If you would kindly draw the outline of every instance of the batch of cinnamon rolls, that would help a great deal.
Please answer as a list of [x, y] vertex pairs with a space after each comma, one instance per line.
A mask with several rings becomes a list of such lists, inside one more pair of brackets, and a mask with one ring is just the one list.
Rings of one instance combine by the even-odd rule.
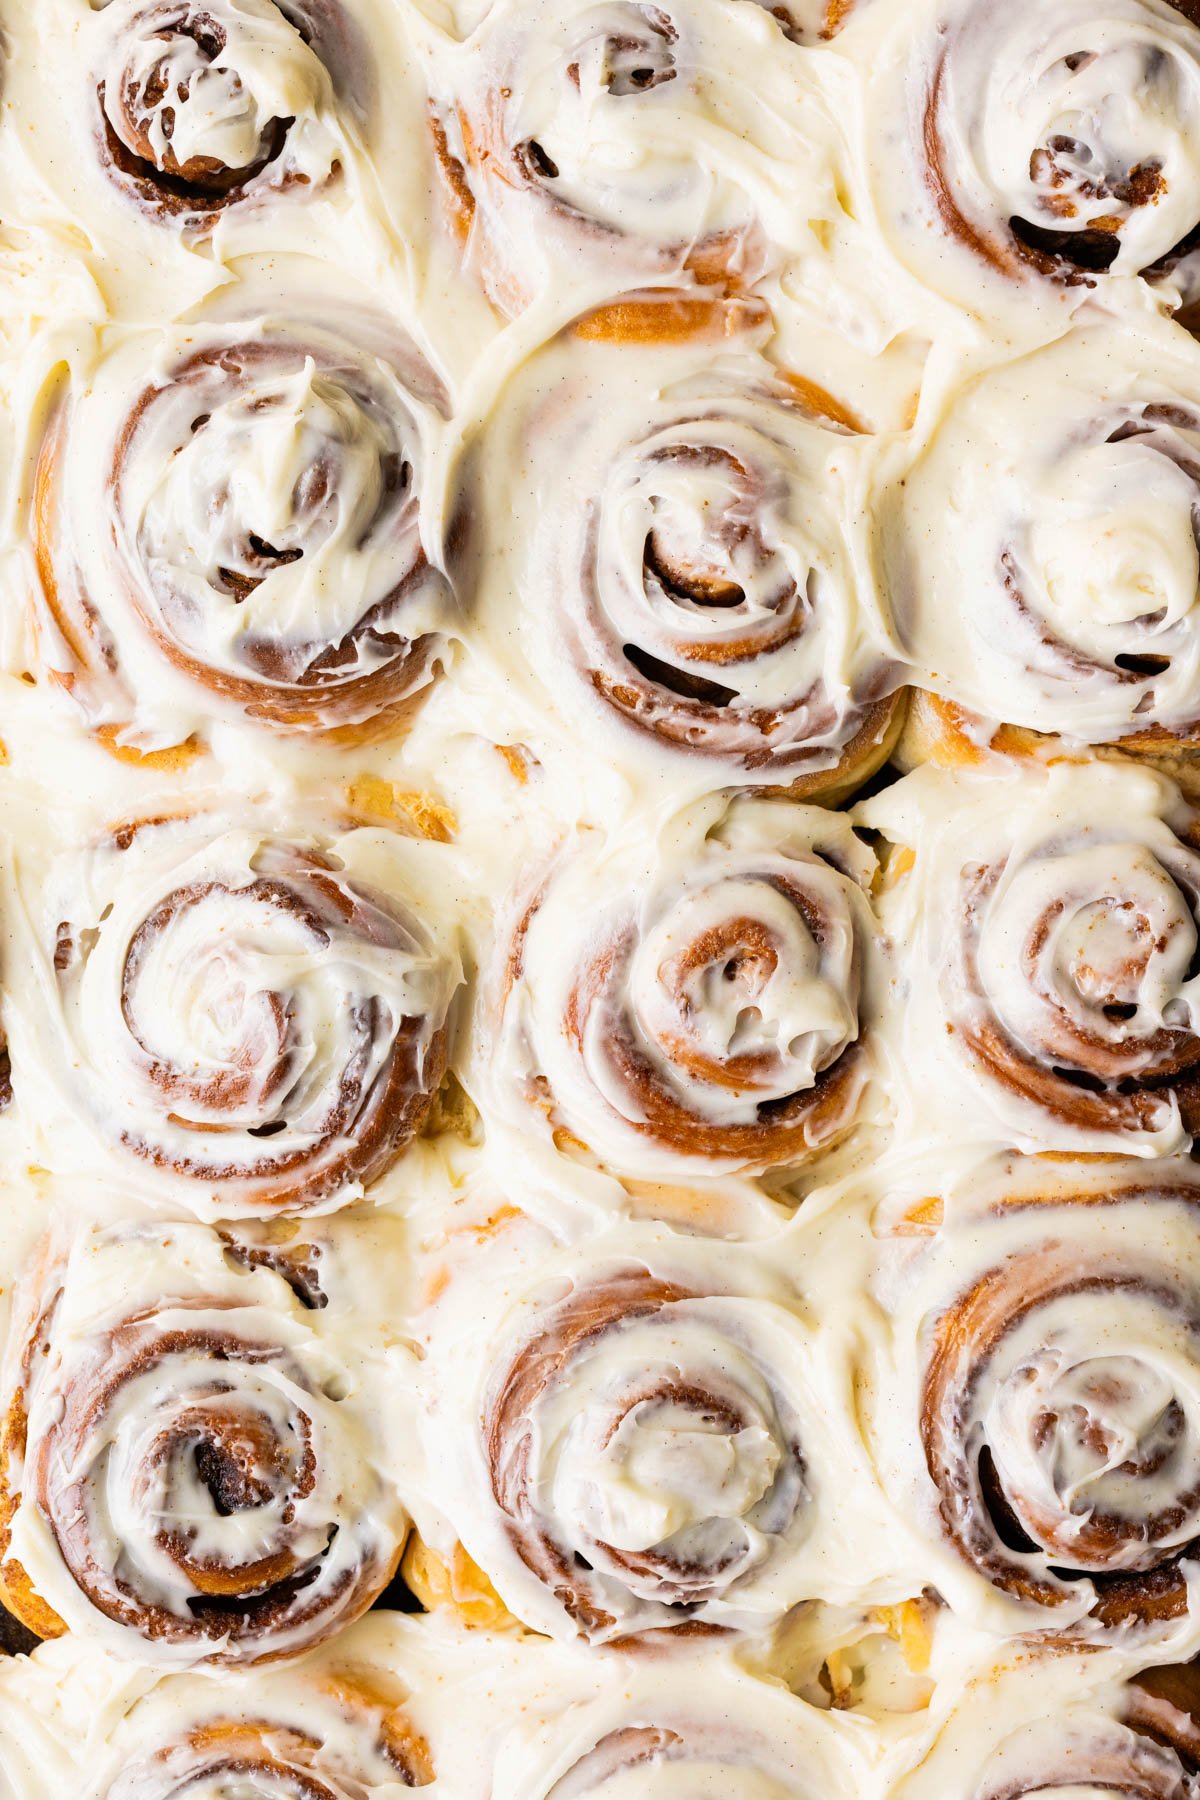
[[1197, 1800], [1200, 1795], [1200, 427], [1200, 2], [1159, 0], [0, 0], [0, 1621], [0, 1800], [561, 1800]]

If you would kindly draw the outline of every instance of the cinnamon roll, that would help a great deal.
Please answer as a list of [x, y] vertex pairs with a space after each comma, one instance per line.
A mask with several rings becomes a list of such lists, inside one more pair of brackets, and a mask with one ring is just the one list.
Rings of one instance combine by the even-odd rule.
[[[1198, 1789], [1194, 1669], [1151, 1670], [1132, 1684], [1122, 1684], [1107, 1671], [1093, 1672], [1089, 1659], [1054, 1656], [1006, 1669], [992, 1680], [974, 1682], [940, 1731], [935, 1745], [916, 1772], [890, 1789], [892, 1800], [942, 1800], [947, 1793], [970, 1795], [972, 1800], [1031, 1800], [1038, 1795], [1066, 1800], [1192, 1800]], [[1162, 1688], [1173, 1696], [1170, 1702], [1151, 1690]]]
[[931, 1084], [942, 1097], [941, 1124], [956, 1118], [966, 1133], [1029, 1149], [1160, 1155], [1186, 1146], [1200, 1129], [1200, 1035], [1194, 1013], [1200, 950], [1200, 823], [1169, 782], [1151, 771], [1106, 764], [1060, 764], [1048, 770], [973, 779], [920, 771], [867, 812], [916, 862], [892, 886], [883, 911], [897, 943], [909, 1002], [894, 1024], [902, 1046], [898, 1064], [913, 1073], [914, 1108]]
[[429, 1747], [408, 1719], [399, 1682], [382, 1669], [339, 1668], [336, 1662], [311, 1672], [289, 1670], [286, 1679], [260, 1675], [235, 1685], [228, 1714], [223, 1716], [220, 1702], [186, 1677], [171, 1678], [134, 1707], [121, 1729], [120, 1766], [103, 1789], [103, 1800], [202, 1800], [209, 1795], [244, 1794], [282, 1800], [357, 1800], [358, 1796], [426, 1787], [436, 1779]]
[[926, 446], [883, 501], [877, 525], [882, 577], [895, 603], [901, 637], [925, 687], [979, 715], [981, 742], [997, 722], [1092, 744], [1119, 743], [1132, 753], [1194, 753], [1200, 738], [1196, 683], [1200, 659], [1200, 559], [1195, 522], [1200, 484], [1200, 388], [1193, 359], [1178, 350], [1178, 333], [1147, 328], [1120, 334], [1089, 328], [976, 379], [930, 422]]
[[561, 694], [562, 730], [578, 740], [581, 715], [615, 756], [641, 773], [663, 767], [709, 791], [721, 782], [753, 783], [831, 799], [861, 781], [885, 759], [900, 728], [900, 673], [888, 649], [879, 596], [864, 577], [857, 540], [856, 501], [864, 452], [846, 409], [805, 379], [782, 375], [758, 354], [755, 333], [743, 333], [715, 363], [710, 349], [690, 342], [662, 348], [560, 337], [521, 369], [463, 467], [461, 514], [475, 521], [463, 553], [482, 647], [544, 707]]
[[[789, 162], [815, 164], [819, 148], [790, 125], [797, 114], [813, 132], [818, 105], [802, 65], [781, 74], [776, 106], [761, 104], [774, 89], [774, 70], [763, 64], [764, 90], [750, 94], [736, 65], [763, 43], [755, 6], [738, 2], [711, 9], [627, 0], [581, 0], [534, 16], [517, 0], [497, 4], [442, 80], [448, 97], [433, 108], [432, 127], [449, 217], [494, 304], [511, 317], [541, 298], [568, 292], [616, 293], [659, 282], [740, 294], [759, 280], [776, 256], [771, 240], [795, 228], [780, 194]], [[797, 38], [827, 29], [833, 12], [806, 2], [767, 8]]]
[[850, 1746], [838, 1742], [825, 1720], [777, 1686], [742, 1675], [733, 1664], [697, 1653], [689, 1668], [641, 1661], [628, 1689], [562, 1709], [553, 1723], [530, 1741], [501, 1747], [492, 1792], [500, 1800], [608, 1800], [609, 1795], [645, 1800], [661, 1795], [736, 1795], [739, 1800], [818, 1800], [819, 1796], [863, 1792], [864, 1771]]
[[[338, 1205], [355, 1196], [394, 1162], [425, 1120], [446, 1065], [448, 1008], [460, 978], [456, 959], [428, 927], [418, 886], [420, 846], [354, 832], [321, 844], [289, 842], [230, 813], [154, 816], [119, 828], [59, 863], [36, 895], [35, 974], [13, 992], [14, 1022], [37, 1089], [54, 1108], [45, 1115], [45, 1160], [54, 1167], [77, 1155], [81, 1168], [92, 1168], [98, 1144], [111, 1151], [126, 1182], [140, 1167], [148, 1196], [225, 1216]], [[73, 1119], [83, 1132], [77, 1145], [62, 1128]]]
[[793, 1294], [750, 1257], [743, 1262], [729, 1247], [628, 1230], [592, 1244], [585, 1259], [566, 1251], [518, 1276], [491, 1262], [495, 1301], [480, 1307], [480, 1268], [462, 1267], [441, 1307], [422, 1372], [427, 1466], [444, 1472], [420, 1522], [436, 1546], [458, 1539], [516, 1618], [551, 1638], [638, 1645], [662, 1632], [685, 1638], [765, 1624], [831, 1578], [829, 1482], [843, 1452], [862, 1487], [855, 1500], [867, 1506], [873, 1490], [864, 1466], [818, 1393], [812, 1346]]
[[210, 230], [224, 211], [282, 195], [317, 190], [338, 174], [345, 133], [338, 118], [338, 101], [349, 101], [350, 23], [337, 0], [108, 0], [102, 0], [88, 26], [94, 73], [95, 140], [100, 163], [120, 191], [153, 217], [178, 221], [192, 234]]
[[1007, 1192], [982, 1182], [973, 1201], [949, 1214], [893, 1303], [898, 1374], [880, 1397], [876, 1435], [886, 1462], [914, 1456], [912, 1476], [894, 1478], [908, 1488], [913, 1518], [932, 1538], [930, 1581], [970, 1623], [1011, 1634], [1048, 1633], [1057, 1641], [1125, 1643], [1167, 1633], [1190, 1613], [1191, 1577], [1200, 1535], [1200, 1198], [1190, 1163], [1139, 1174], [1123, 1164], [1074, 1184], [1068, 1172], [1052, 1183], [1043, 1164], [1041, 1192], [1026, 1175]]
[[402, 333], [348, 305], [336, 326], [286, 315], [176, 328], [164, 334], [120, 340], [92, 366], [76, 370], [48, 424], [35, 471], [31, 526], [40, 583], [36, 620], [42, 664], [107, 742], [156, 749], [228, 719], [281, 730], [357, 740], [394, 730], [446, 657], [452, 607], [427, 485], [431, 438], [445, 399], [437, 379]]
[[382, 1478], [363, 1388], [367, 1346], [360, 1340], [348, 1361], [345, 1293], [293, 1285], [286, 1262], [230, 1255], [230, 1238], [201, 1225], [120, 1225], [48, 1240], [18, 1302], [4, 1361], [5, 1418], [0, 1453], [5, 1538], [0, 1573], [7, 1603], [46, 1635], [65, 1628], [101, 1639], [124, 1658], [160, 1665], [243, 1664], [296, 1656], [360, 1615], [385, 1587], [398, 1561], [406, 1528], [404, 1512]]
[[897, 222], [902, 255], [966, 297], [970, 271], [982, 270], [1012, 282], [1092, 287], [1108, 276], [1154, 275], [1194, 247], [1200, 222], [1200, 161], [1195, 144], [1200, 111], [1200, 16], [1191, 0], [1048, 0], [1037, 8], [995, 9], [982, 0], [935, 0], [913, 25], [911, 11], [904, 15], [906, 36], [894, 70], [881, 58], [885, 81], [905, 83], [877, 96], [879, 131], [891, 140], [877, 151], [888, 215]]
[[874, 933], [868, 900], [874, 860], [843, 820], [820, 809], [765, 801], [706, 805], [674, 821], [653, 844], [575, 845], [523, 907], [504, 962], [498, 1019], [486, 1015], [478, 1038], [478, 1078], [522, 1127], [532, 1104], [563, 1149], [584, 1146], [608, 1167], [648, 1178], [763, 1170], [806, 1161], [847, 1134], [858, 1115], [868, 1074], [862, 1019]]

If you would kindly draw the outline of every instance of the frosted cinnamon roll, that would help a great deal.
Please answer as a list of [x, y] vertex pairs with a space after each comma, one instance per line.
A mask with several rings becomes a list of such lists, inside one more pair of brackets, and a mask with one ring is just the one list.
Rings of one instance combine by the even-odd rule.
[[398, 1560], [408, 1522], [379, 1471], [380, 1433], [373, 1426], [363, 1372], [370, 1355], [364, 1332], [351, 1352], [346, 1342], [347, 1294], [294, 1278], [292, 1264], [200, 1225], [121, 1225], [48, 1239], [19, 1296], [3, 1365], [5, 1416], [0, 1451], [4, 1538], [0, 1575], [7, 1603], [45, 1636], [66, 1628], [100, 1638], [121, 1657], [157, 1665], [244, 1664], [297, 1655], [359, 1616], [386, 1585]]
[[349, 23], [338, 0], [100, 0], [87, 27], [94, 92], [96, 146], [101, 164], [118, 188], [151, 216], [179, 221], [193, 233], [209, 229], [226, 209], [321, 187], [339, 171], [343, 134], [337, 118], [338, 84], [349, 80]]
[[644, 1642], [648, 1633], [688, 1637], [763, 1625], [836, 1575], [827, 1536], [836, 1470], [854, 1468], [855, 1503], [868, 1507], [873, 1490], [860, 1458], [817, 1393], [810, 1335], [787, 1285], [729, 1247], [627, 1229], [590, 1244], [586, 1259], [568, 1251], [505, 1281], [493, 1248], [490, 1295], [481, 1303], [483, 1261], [460, 1270], [432, 1328], [431, 1349], [422, 1367], [427, 1464], [443, 1474], [421, 1521], [435, 1549], [458, 1539], [512, 1615], [550, 1637], [605, 1643]]
[[1200, 387], [1192, 357], [1179, 354], [1180, 334], [1148, 328], [1144, 333], [1085, 330], [976, 379], [930, 422], [925, 448], [884, 502], [877, 526], [883, 574], [896, 606], [900, 634], [925, 686], [980, 715], [980, 719], [1148, 753], [1193, 750], [1200, 735], [1195, 679], [1200, 660], [1200, 562], [1195, 521], [1200, 490]]
[[762, 1170], [805, 1161], [845, 1136], [858, 1115], [869, 1069], [862, 1024], [874, 930], [867, 898], [874, 859], [839, 816], [778, 801], [703, 805], [666, 827], [657, 842], [570, 846], [521, 910], [503, 966], [497, 1016], [487, 1008], [478, 1036], [479, 1077], [521, 1127], [535, 1108], [563, 1149], [583, 1147], [610, 1168], [650, 1178]]
[[[780, 200], [785, 168], [811, 163], [817, 150], [791, 122], [797, 115], [813, 131], [817, 105], [801, 66], [782, 76], [775, 107], [762, 106], [777, 73], [762, 57], [759, 21], [742, 1], [709, 9], [626, 0], [580, 0], [534, 17], [516, 0], [494, 6], [459, 62], [441, 78], [449, 96], [433, 108], [432, 126], [449, 214], [495, 305], [511, 316], [546, 294], [593, 289], [615, 293], [662, 281], [736, 294], [755, 284], [772, 261], [771, 234], [786, 235], [790, 222]], [[791, 36], [820, 35], [831, 15], [808, 3], [770, 8]], [[764, 84], [753, 96], [743, 83], [739, 62], [758, 54]]]
[[282, 730], [356, 740], [393, 730], [444, 660], [452, 610], [427, 483], [431, 436], [446, 400], [437, 379], [402, 333], [350, 307], [334, 325], [282, 315], [176, 328], [152, 338], [126, 337], [71, 379], [49, 422], [36, 463], [31, 526], [41, 587], [36, 618], [42, 664], [108, 743], [155, 749], [226, 719]]
[[1125, 1642], [1165, 1635], [1189, 1614], [1200, 1523], [1200, 1219], [1192, 1167], [1168, 1163], [1144, 1180], [1123, 1163], [1079, 1179], [1040, 1164], [1041, 1191], [1024, 1172], [1008, 1192], [982, 1181], [971, 1203], [952, 1209], [892, 1300], [898, 1373], [878, 1397], [875, 1441], [898, 1494], [907, 1488], [912, 1518], [930, 1540], [930, 1583], [971, 1623], [1010, 1634], [1049, 1633], [1055, 1640]]
[[942, 1800], [947, 1793], [969, 1795], [972, 1800], [1027, 1800], [1048, 1795], [1070, 1800], [1192, 1800], [1198, 1790], [1195, 1724], [1195, 1671], [1186, 1668], [1151, 1670], [1129, 1686], [1113, 1679], [1110, 1671], [1092, 1669], [1091, 1659], [1057, 1656], [1018, 1663], [992, 1680], [972, 1682], [917, 1771], [889, 1791], [893, 1800]]
[[971, 270], [990, 272], [1008, 281], [1093, 286], [1106, 275], [1152, 275], [1192, 247], [1200, 221], [1200, 162], [1195, 143], [1200, 114], [1200, 20], [1189, 0], [1051, 0], [1035, 9], [994, 9], [981, 0], [933, 0], [915, 26], [909, 11], [894, 70], [881, 58], [886, 88], [877, 96], [877, 165], [903, 255], [927, 268], [933, 282], [966, 292]]
[[[351, 833], [324, 843], [287, 841], [230, 814], [155, 817], [119, 828], [58, 864], [37, 894], [35, 975], [13, 994], [23, 1047], [58, 1112], [47, 1116], [46, 1159], [56, 1166], [77, 1152], [85, 1168], [99, 1143], [117, 1158], [125, 1181], [140, 1167], [148, 1196], [224, 1216], [337, 1205], [355, 1196], [393, 1163], [423, 1123], [446, 1067], [448, 1009], [459, 980], [458, 961], [431, 925], [416, 862], [374, 833]], [[84, 1128], [78, 1149], [64, 1140], [63, 1118]]]
[[670, 1795], [729, 1795], [741, 1800], [814, 1800], [827, 1795], [866, 1791], [857, 1785], [864, 1775], [850, 1746], [839, 1743], [825, 1720], [779, 1687], [742, 1675], [728, 1659], [710, 1658], [697, 1647], [686, 1664], [640, 1661], [628, 1691], [616, 1683], [610, 1696], [564, 1708], [554, 1722], [531, 1739], [501, 1746], [492, 1791], [498, 1800], [608, 1800], [608, 1795], [637, 1800]]
[[942, 1095], [942, 1123], [956, 1111], [971, 1132], [1032, 1149], [1158, 1155], [1185, 1147], [1200, 1128], [1200, 1033], [1195, 1015], [1200, 948], [1200, 824], [1169, 782], [1150, 771], [1107, 764], [1061, 764], [1047, 771], [976, 780], [920, 772], [869, 814], [904, 847], [884, 913], [898, 945], [910, 1002], [894, 1024], [916, 1093], [931, 1082]]
[[102, 1790], [104, 1800], [219, 1800], [230, 1794], [266, 1800], [348, 1800], [428, 1786], [436, 1778], [429, 1748], [406, 1714], [401, 1683], [382, 1668], [339, 1667], [335, 1659], [328, 1667], [288, 1672], [286, 1678], [256, 1676], [227, 1688], [229, 1711], [223, 1714], [220, 1698], [186, 1677], [170, 1679], [134, 1708], [120, 1729], [119, 1766]]
[[724, 356], [691, 342], [662, 348], [560, 337], [521, 369], [463, 468], [463, 514], [474, 521], [464, 556], [482, 647], [546, 707], [557, 699], [573, 741], [578, 741], [581, 715], [621, 761], [646, 774], [660, 768], [707, 791], [724, 782], [752, 783], [830, 797], [855, 785], [884, 760], [900, 727], [900, 674], [887, 649], [879, 597], [864, 578], [858, 551], [856, 502], [863, 450], [844, 408], [807, 381], [782, 375], [758, 354], [755, 335], [743, 332]]

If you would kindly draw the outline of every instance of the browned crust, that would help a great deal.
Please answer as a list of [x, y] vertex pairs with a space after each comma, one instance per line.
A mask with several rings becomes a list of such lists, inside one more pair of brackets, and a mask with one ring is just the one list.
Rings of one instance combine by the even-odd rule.
[[896, 761], [907, 771], [927, 762], [946, 768], [979, 767], [992, 755], [1043, 766], [1053, 762], [1117, 761], [1128, 760], [1152, 766], [1175, 780], [1189, 797], [1200, 797], [1200, 729], [1188, 726], [1175, 733], [1157, 725], [1123, 737], [1110, 744], [1076, 746], [1025, 727], [1001, 724], [988, 733], [982, 721], [965, 707], [927, 690], [913, 689], [906, 724], [896, 748]]
[[[1069, 1244], [1044, 1240], [990, 1268], [947, 1306], [936, 1321], [926, 1366], [919, 1423], [926, 1464], [938, 1494], [941, 1522], [958, 1555], [993, 1585], [1047, 1617], [1040, 1629], [1052, 1628], [1054, 1611], [1069, 1599], [1069, 1588], [1043, 1578], [1005, 1545], [992, 1515], [994, 1507], [1015, 1519], [1025, 1535], [1054, 1534], [1053, 1522], [1038, 1519], [1032, 1501], [1006, 1493], [988, 1494], [976, 1453], [967, 1451], [965, 1414], [988, 1362], [1010, 1332], [1045, 1305], [1067, 1294], [1137, 1292], [1178, 1314], [1189, 1302], [1163, 1269], [1161, 1286], [1120, 1257], [1109, 1255], [1094, 1270], [1081, 1263]], [[1069, 1645], [1090, 1640], [1096, 1626], [1106, 1632], [1141, 1631], [1182, 1616], [1188, 1605], [1188, 1578], [1184, 1566], [1195, 1553], [1191, 1545], [1168, 1554], [1150, 1570], [1091, 1573], [1098, 1595], [1085, 1622], [1053, 1633], [1051, 1641]], [[1200, 1206], [1197, 1192], [1190, 1188], [1122, 1183], [1110, 1190], [1076, 1193], [1049, 1190], [998, 1201], [996, 1210], [1151, 1204], [1157, 1200]], [[1122, 1521], [1094, 1513], [1071, 1540], [1082, 1560], [1103, 1560], [1123, 1542]], [[1074, 1567], [1068, 1549], [1044, 1543], [1058, 1566]], [[1188, 1315], [1193, 1332], [1200, 1333], [1200, 1320]], [[1131, 1521], [1129, 1528], [1140, 1541], [1140, 1525]]]
[[[399, 589], [376, 602], [341, 643], [331, 646], [299, 680], [261, 679], [212, 667], [185, 650], [130, 593], [127, 597], [141, 629], [158, 654], [198, 688], [240, 710], [248, 722], [289, 734], [314, 736], [341, 747], [365, 747], [403, 734], [419, 709], [444, 654], [436, 635], [396, 641], [394, 654], [369, 674], [323, 686], [317, 675], [322, 661], [335, 668], [350, 646], [409, 589], [434, 575], [423, 551]], [[63, 546], [58, 520], [66, 498], [60, 493], [62, 468], [70, 425], [67, 402], [60, 402], [50, 417], [40, 448], [33, 481], [32, 532], [40, 601], [68, 656], [66, 671], [47, 666], [47, 673], [85, 708], [98, 684], [119, 675], [118, 654], [94, 598], [84, 590]], [[119, 761], [172, 771], [186, 767], [202, 748], [194, 736], [161, 750], [146, 752], [123, 743], [129, 721], [97, 727], [96, 740]], [[144, 389], [132, 404], [115, 447], [109, 479], [118, 506], [124, 457], [143, 419], [163, 390], [159, 383]], [[243, 364], [262, 357], [262, 349], [246, 345], [199, 352], [174, 370], [172, 385], [194, 381], [218, 367], [231, 348], [239, 349]]]
[[[539, 1397], [547, 1388], [569, 1378], [571, 1362], [609, 1331], [700, 1296], [700, 1290], [652, 1275], [645, 1267], [631, 1266], [578, 1289], [541, 1319], [543, 1327], [520, 1345], [495, 1380], [481, 1420], [482, 1440], [490, 1471], [492, 1495], [514, 1550], [531, 1574], [553, 1594], [586, 1638], [604, 1636], [618, 1622], [601, 1603], [584, 1564], [539, 1525], [537, 1496], [530, 1491], [529, 1436]], [[665, 1548], [628, 1553], [606, 1545], [604, 1551], [617, 1570], [627, 1570], [631, 1579], [662, 1586], [662, 1600], [676, 1615], [670, 1625], [626, 1633], [610, 1640], [616, 1647], [647, 1648], [664, 1638], [723, 1635], [723, 1629], [690, 1616], [710, 1592], [721, 1587], [722, 1569], [680, 1564]], [[730, 1402], [691, 1381], [681, 1369], [669, 1390], [682, 1404], [700, 1408], [736, 1429], [741, 1421], [730, 1412]], [[645, 1385], [625, 1398], [631, 1406], [662, 1392], [646, 1378]], [[799, 1445], [789, 1448], [796, 1468], [804, 1469]]]

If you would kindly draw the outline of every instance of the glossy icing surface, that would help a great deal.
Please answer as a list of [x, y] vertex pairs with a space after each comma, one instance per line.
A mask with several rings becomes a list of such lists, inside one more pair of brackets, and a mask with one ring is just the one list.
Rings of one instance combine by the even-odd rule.
[[1200, 1785], [1200, 1598], [1200, 790], [1200, 347], [1192, 334], [1200, 219], [1200, 17], [1190, 0], [991, 6], [972, 0], [0, 0], [0, 1326], [0, 1587], [45, 1644], [0, 1663], [0, 1800], [386, 1800], [420, 1786], [459, 1800], [1116, 1800], [1194, 1800]]

